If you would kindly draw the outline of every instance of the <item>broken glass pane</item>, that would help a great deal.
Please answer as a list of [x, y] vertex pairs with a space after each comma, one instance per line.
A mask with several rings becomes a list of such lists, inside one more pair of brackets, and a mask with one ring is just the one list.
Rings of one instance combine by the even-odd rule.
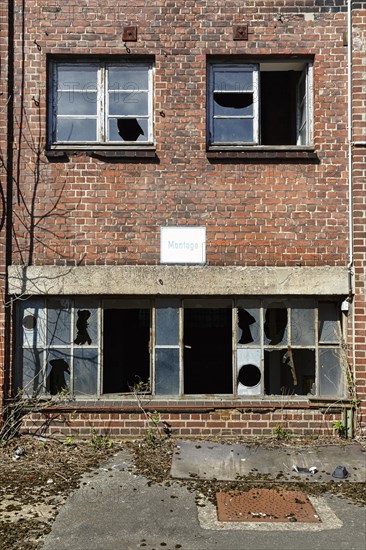
[[156, 345], [177, 345], [179, 342], [179, 313], [178, 300], [173, 302], [157, 303], [156, 314]]
[[91, 348], [74, 348], [74, 381], [73, 390], [75, 395], [84, 396], [97, 394], [98, 380], [98, 350]]
[[70, 345], [71, 341], [71, 304], [67, 299], [63, 300], [53, 299], [48, 301], [47, 306], [48, 306], [47, 311], [47, 344], [52, 346], [63, 345]]
[[238, 301], [237, 320], [237, 340], [238, 344], [260, 344], [260, 316], [259, 303], [256, 301]]
[[335, 302], [319, 302], [318, 311], [318, 315], [319, 319], [318, 322], [319, 330], [318, 334], [320, 343], [338, 343], [340, 338], [339, 329], [339, 305]]
[[155, 351], [155, 393], [158, 395], [175, 395], [179, 394], [179, 348], [157, 348]]
[[47, 355], [46, 376], [46, 391], [52, 395], [56, 395], [64, 391], [68, 391], [70, 387], [70, 374], [71, 356], [70, 349], [50, 349]]
[[226, 93], [214, 92], [214, 116], [253, 116], [253, 93]]
[[293, 349], [289, 347], [287, 350], [265, 350], [264, 355], [265, 393], [269, 395], [280, 395], [284, 396], [293, 395], [302, 395], [315, 394], [315, 349]]
[[285, 302], [270, 302], [264, 306], [268, 309], [266, 309], [265, 313], [264, 332], [265, 336], [264, 343], [267, 345], [280, 345], [287, 344], [288, 338], [288, 332], [287, 328], [288, 318], [287, 308]]
[[238, 395], [250, 395], [259, 394], [261, 391], [261, 387], [260, 383], [262, 378], [261, 371], [261, 349], [245, 348], [239, 348], [237, 351], [237, 389]]
[[35, 348], [31, 349], [23, 349], [23, 372], [22, 387], [26, 395], [30, 397], [44, 393], [45, 389], [44, 372], [43, 365], [44, 367], [44, 350]]
[[343, 376], [341, 366], [339, 349], [329, 348], [319, 349], [319, 387], [320, 395], [325, 396], [331, 396], [338, 397], [343, 394]]
[[98, 346], [99, 340], [99, 324], [98, 309], [95, 301], [79, 300], [81, 299], [75, 301], [75, 305], [74, 318], [75, 322], [74, 335], [74, 344], [79, 346], [84, 345], [89, 345]]
[[146, 141], [149, 139], [148, 122], [147, 118], [111, 118], [109, 120], [108, 130], [109, 128], [109, 141]]
[[297, 346], [315, 346], [315, 315], [314, 304], [312, 300], [300, 299], [295, 299], [291, 301], [291, 344]]
[[23, 347], [41, 347], [45, 345], [46, 338], [45, 337], [46, 329], [44, 301], [42, 300], [27, 300], [27, 302], [21, 305], [21, 310], [20, 314], [23, 333]]

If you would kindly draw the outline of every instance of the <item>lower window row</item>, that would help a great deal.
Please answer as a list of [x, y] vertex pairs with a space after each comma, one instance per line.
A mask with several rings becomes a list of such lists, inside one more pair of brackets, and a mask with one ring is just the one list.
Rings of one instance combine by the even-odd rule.
[[223, 395], [245, 399], [249, 396], [308, 396], [341, 397], [345, 395], [344, 372], [346, 365], [342, 343], [340, 303], [334, 299], [266, 297], [267, 298], [205, 299], [151, 299], [31, 298], [20, 303], [18, 307], [17, 385], [29, 395], [69, 393], [78, 399], [121, 394], [122, 399], [142, 388], [153, 395], [170, 397]]

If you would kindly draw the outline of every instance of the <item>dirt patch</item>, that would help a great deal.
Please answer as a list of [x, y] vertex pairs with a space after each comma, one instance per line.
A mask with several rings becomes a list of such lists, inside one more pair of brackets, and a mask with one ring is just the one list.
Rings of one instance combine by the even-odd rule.
[[[4, 548], [15, 550], [39, 550], [42, 546], [43, 537], [51, 530], [52, 524], [60, 508], [69, 494], [78, 486], [82, 474], [99, 465], [113, 454], [124, 448], [130, 449], [134, 458], [135, 473], [148, 479], [149, 484], [158, 483], [168, 486], [173, 482], [170, 477], [170, 471], [173, 451], [176, 443], [175, 438], [168, 438], [152, 446], [142, 439], [134, 441], [114, 441], [112, 447], [98, 448], [98, 441], [93, 445], [92, 440], [72, 442], [68, 440], [62, 441], [23, 436], [0, 449], [0, 539]], [[215, 480], [205, 480], [193, 479], [178, 482], [196, 494], [196, 502], [200, 506], [200, 495], [206, 495], [214, 504], [217, 491], [248, 491], [254, 488], [279, 488], [288, 489], [288, 485], [274, 482], [264, 476], [248, 476], [233, 482], [219, 482]], [[291, 489], [304, 491], [308, 495], [316, 495], [330, 493], [345, 497], [362, 506], [366, 506], [366, 483], [335, 482], [329, 483], [308, 484], [304, 483], [291, 483]], [[229, 439], [214, 438], [210, 440], [223, 443], [241, 443], [257, 445], [282, 446], [288, 444], [270, 439]], [[291, 439], [290, 446], [307, 444], [314, 445], [314, 441], [308, 441]], [[316, 443], [324, 444], [323, 440]]]

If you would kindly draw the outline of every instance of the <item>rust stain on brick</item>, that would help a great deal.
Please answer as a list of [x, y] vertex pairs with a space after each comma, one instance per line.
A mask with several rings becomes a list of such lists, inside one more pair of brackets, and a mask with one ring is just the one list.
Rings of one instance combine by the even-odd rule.
[[216, 494], [217, 502], [217, 510], [218, 520], [224, 522], [300, 522], [317, 523], [321, 521], [314, 508], [305, 494], [300, 491], [293, 491], [266, 489], [252, 489], [245, 493], [227, 492], [220, 492]]

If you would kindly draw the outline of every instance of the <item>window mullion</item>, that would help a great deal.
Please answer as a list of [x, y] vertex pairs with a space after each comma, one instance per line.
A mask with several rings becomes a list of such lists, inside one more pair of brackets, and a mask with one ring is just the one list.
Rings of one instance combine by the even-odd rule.
[[106, 110], [107, 78], [107, 68], [105, 63], [102, 63], [99, 68], [98, 75], [98, 94], [97, 98], [98, 104], [97, 115], [98, 141], [102, 143], [106, 143], [106, 138], [107, 116]]

